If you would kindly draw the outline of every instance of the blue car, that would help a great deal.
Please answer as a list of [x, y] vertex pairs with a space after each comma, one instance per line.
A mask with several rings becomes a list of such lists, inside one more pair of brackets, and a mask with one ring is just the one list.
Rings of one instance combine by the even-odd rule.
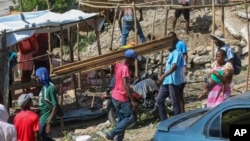
[[229, 133], [229, 128], [231, 124], [237, 124], [241, 125], [250, 124], [250, 92], [231, 97], [219, 105], [211, 109], [207, 108], [199, 109], [177, 115], [170, 118], [160, 123], [154, 136], [154, 141], [229, 141], [230, 134]]

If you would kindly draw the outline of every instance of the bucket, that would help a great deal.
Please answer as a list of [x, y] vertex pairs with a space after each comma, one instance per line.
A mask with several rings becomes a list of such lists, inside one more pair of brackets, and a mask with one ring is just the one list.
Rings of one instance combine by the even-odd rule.
[[76, 137], [76, 141], [92, 141], [91, 136], [89, 135], [84, 135]]

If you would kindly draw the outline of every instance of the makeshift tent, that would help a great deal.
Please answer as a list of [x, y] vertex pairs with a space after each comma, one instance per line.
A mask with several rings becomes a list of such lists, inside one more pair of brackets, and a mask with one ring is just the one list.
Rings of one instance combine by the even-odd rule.
[[[28, 12], [12, 15], [1, 17], [0, 18], [0, 31], [6, 30], [7, 35], [6, 46], [8, 47], [17, 43], [31, 36], [35, 33], [45, 33], [59, 31], [60, 29], [60, 25], [63, 25], [63, 29], [67, 29], [69, 27], [74, 25], [78, 22], [85, 20], [89, 20], [94, 18], [99, 14], [97, 13], [85, 13], [79, 10], [70, 10], [64, 13], [60, 14], [61, 13], [56, 13], [46, 10], [44, 11], [40, 11]], [[104, 21], [105, 20], [101, 20], [102, 25]], [[2, 48], [2, 44], [0, 44], [0, 48]]]
[[[21, 41], [30, 37], [35, 33], [49, 33], [57, 31], [61, 31], [75, 25], [80, 22], [84, 21], [92, 26], [96, 30], [100, 30], [100, 29], [104, 23], [104, 18], [99, 17], [97, 13], [85, 13], [79, 10], [75, 10], [73, 9], [61, 14], [52, 12], [48, 10], [40, 11], [26, 12], [8, 16], [0, 17], [0, 37], [1, 41], [0, 46], [0, 78], [3, 78], [0, 81], [0, 97], [4, 97], [4, 103], [7, 107], [7, 102], [9, 90], [9, 82], [8, 84], [9, 79], [8, 75], [9, 71], [8, 54], [8, 47], [12, 46]], [[96, 32], [97, 36], [98, 38], [98, 32]], [[97, 47], [100, 48], [100, 46]]]

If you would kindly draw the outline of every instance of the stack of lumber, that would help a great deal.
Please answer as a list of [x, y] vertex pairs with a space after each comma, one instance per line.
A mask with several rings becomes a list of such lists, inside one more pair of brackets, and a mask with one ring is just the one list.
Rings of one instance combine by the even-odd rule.
[[[81, 61], [75, 62], [61, 66], [53, 68], [53, 73], [57, 75], [73, 74], [81, 71], [83, 73], [87, 73], [91, 71], [97, 70], [105, 67], [106, 66], [113, 64], [114, 62], [122, 60], [124, 57], [124, 50], [119, 50], [117, 51], [111, 52], [106, 54], [95, 57]], [[143, 55], [152, 53], [167, 49], [171, 47], [172, 45], [172, 39], [169, 37], [165, 37], [160, 39], [149, 42], [135, 46], [133, 48], [136, 52], [139, 55]]]

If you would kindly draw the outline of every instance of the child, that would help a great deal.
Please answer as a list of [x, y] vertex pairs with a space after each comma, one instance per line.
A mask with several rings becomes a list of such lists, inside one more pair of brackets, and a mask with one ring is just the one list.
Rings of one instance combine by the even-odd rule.
[[[229, 78], [233, 76], [231, 75], [233, 72], [233, 67], [231, 63], [226, 63], [223, 67], [222, 69], [214, 70], [211, 71], [210, 77], [205, 79], [205, 86], [202, 94], [198, 96], [198, 99], [201, 100], [210, 90], [215, 84], [219, 84], [223, 85], [223, 87], [222, 87], [220, 95], [223, 95], [224, 91], [224, 83], [221, 80], [222, 77], [225, 77], [227, 79], [231, 79]], [[216, 60], [212, 65], [212, 66], [216, 66], [217, 62]]]

